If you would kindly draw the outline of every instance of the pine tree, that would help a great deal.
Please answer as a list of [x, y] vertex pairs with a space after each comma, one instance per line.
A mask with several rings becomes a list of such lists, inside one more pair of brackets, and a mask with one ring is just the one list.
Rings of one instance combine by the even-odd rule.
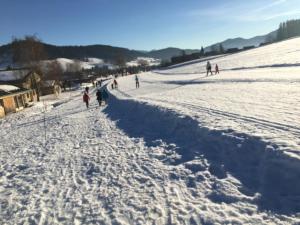
[[300, 20], [291, 20], [281, 23], [278, 29], [277, 34], [277, 41], [279, 41], [287, 39], [292, 37], [299, 36], [300, 34]]

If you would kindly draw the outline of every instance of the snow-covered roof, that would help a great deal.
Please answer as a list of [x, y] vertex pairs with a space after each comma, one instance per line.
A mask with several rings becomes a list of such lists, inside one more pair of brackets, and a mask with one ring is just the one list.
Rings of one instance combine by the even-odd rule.
[[14, 70], [4, 71], [0, 71], [0, 81], [11, 81], [23, 79], [26, 75], [27, 76], [30, 71], [26, 69], [22, 70]]
[[0, 85], [0, 91], [7, 92], [7, 93], [21, 89], [17, 87], [12, 85]]

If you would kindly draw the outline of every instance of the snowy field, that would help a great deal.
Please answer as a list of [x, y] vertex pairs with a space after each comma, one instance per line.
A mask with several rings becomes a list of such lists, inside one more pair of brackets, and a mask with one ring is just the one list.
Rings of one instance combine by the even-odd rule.
[[[220, 130], [228, 129], [254, 136], [260, 137], [279, 146], [282, 151], [293, 153], [300, 158], [300, 38], [252, 50], [211, 60], [212, 65], [218, 64], [221, 69], [221, 74], [207, 77], [205, 73], [206, 59], [201, 62], [173, 68], [168, 70], [152, 72], [140, 75], [141, 88], [136, 90], [134, 77], [119, 79], [120, 89], [114, 93], [121, 98], [130, 98], [175, 110], [181, 114], [190, 116], [196, 120], [203, 126], [213, 129]], [[271, 66], [276, 64], [281, 66]], [[235, 69], [244, 67], [243, 69]]]
[[[141, 89], [135, 89], [134, 76], [119, 78], [119, 90], [108, 90], [111, 94], [107, 106], [97, 107], [94, 89], [91, 94], [92, 98], [90, 109], [86, 110], [82, 100], [82, 90], [65, 93], [58, 99], [48, 96], [40, 103], [19, 113], [10, 115], [0, 120], [0, 224], [155, 224], [160, 225], [179, 224], [191, 225], [200, 224], [300, 224], [300, 185], [299, 134], [300, 68], [297, 64], [300, 56], [285, 57], [291, 51], [300, 50], [300, 38], [238, 54], [240, 61], [230, 65], [230, 59], [238, 55], [224, 56], [210, 60], [213, 64], [217, 62], [222, 71], [220, 75], [207, 77], [203, 74], [206, 62], [195, 61], [163, 71], [156, 71], [139, 75]], [[262, 55], [265, 60], [261, 67], [257, 58]], [[282, 62], [278, 58], [274, 49], [282, 55]], [[271, 56], [266, 53], [271, 52], [274, 60], [267, 61]]]

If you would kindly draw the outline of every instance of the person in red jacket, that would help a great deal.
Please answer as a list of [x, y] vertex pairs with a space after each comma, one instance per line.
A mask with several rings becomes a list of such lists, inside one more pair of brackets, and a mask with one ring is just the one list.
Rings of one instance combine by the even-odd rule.
[[86, 104], [86, 107], [89, 108], [89, 99], [90, 101], [89, 93], [89, 89], [90, 88], [86, 87], [83, 95], [83, 100]]

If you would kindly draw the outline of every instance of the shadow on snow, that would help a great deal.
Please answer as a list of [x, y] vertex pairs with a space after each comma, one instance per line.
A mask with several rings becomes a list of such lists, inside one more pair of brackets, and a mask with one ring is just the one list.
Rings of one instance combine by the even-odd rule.
[[257, 203], [260, 210], [269, 210], [276, 213], [289, 214], [300, 212], [300, 161], [292, 158], [277, 150], [277, 146], [263, 141], [259, 138], [227, 130], [211, 130], [200, 125], [199, 122], [187, 116], [183, 116], [178, 114], [173, 111], [153, 106], [146, 103], [137, 102], [133, 100], [120, 100], [110, 95], [110, 104], [103, 110], [111, 120], [116, 121], [117, 126], [125, 132], [128, 136], [136, 138], [143, 138], [147, 146], [156, 146], [157, 140], [161, 140], [169, 144], [177, 144], [177, 153], [183, 156], [174, 163], [181, 164], [192, 160], [196, 157], [203, 157], [208, 161], [210, 173], [221, 179], [226, 177], [228, 172], [239, 180], [243, 186], [240, 191], [247, 195], [252, 196], [259, 192], [261, 196]]

